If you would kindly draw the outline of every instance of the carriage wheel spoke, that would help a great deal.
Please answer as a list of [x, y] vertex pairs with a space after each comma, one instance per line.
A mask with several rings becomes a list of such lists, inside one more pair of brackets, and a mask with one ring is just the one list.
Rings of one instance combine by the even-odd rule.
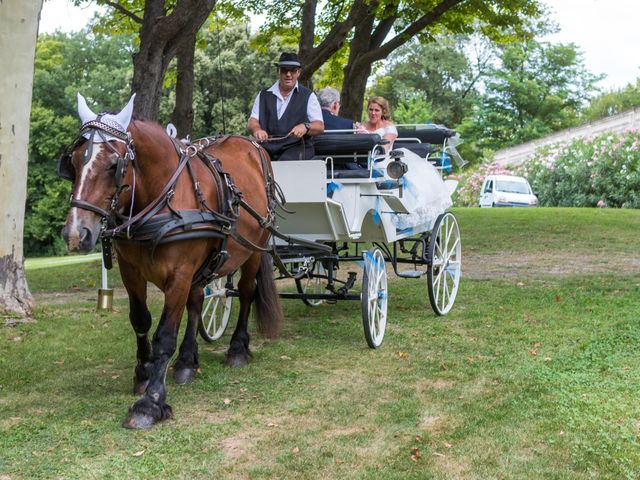
[[428, 270], [428, 284], [429, 298], [434, 311], [440, 315], [444, 315], [451, 309], [456, 296], [461, 271], [460, 250], [461, 246], [460, 235], [457, 222], [453, 214], [447, 212], [438, 217], [431, 235], [432, 242], [429, 246], [429, 252], [430, 262]]
[[386, 271], [382, 251], [375, 247], [364, 254], [365, 264], [365, 274], [363, 280], [363, 322], [365, 333], [365, 337], [370, 347], [377, 348], [382, 342], [384, 335], [386, 320], [387, 305], [386, 300], [386, 288], [387, 290]]

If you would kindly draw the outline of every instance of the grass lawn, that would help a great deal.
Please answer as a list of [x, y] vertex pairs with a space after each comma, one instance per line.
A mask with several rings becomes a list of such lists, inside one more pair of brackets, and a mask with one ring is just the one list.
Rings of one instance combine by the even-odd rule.
[[[359, 302], [344, 302], [310, 309], [297, 300], [283, 303], [287, 324], [281, 340], [267, 341], [252, 335], [253, 361], [242, 371], [221, 366], [231, 328], [217, 344], [199, 343], [202, 371], [191, 385], [178, 387], [168, 380], [169, 400], [176, 417], [148, 431], [128, 431], [119, 426], [134, 398], [131, 394], [136, 339], [128, 323], [126, 296], [112, 272], [110, 279], [116, 289], [114, 313], [95, 313], [96, 290], [100, 282], [99, 261], [27, 271], [29, 284], [37, 299], [36, 322], [0, 328], [0, 480], [41, 478], [98, 479], [164, 478], [295, 479], [640, 479], [640, 356], [637, 351], [640, 338], [640, 210], [534, 209], [456, 209], [463, 240], [463, 276], [456, 305], [449, 315], [437, 318], [429, 308], [425, 280], [391, 279], [389, 319], [385, 341], [379, 350], [369, 350], [363, 338]], [[153, 296], [152, 311], [157, 318], [162, 305], [158, 296]]]

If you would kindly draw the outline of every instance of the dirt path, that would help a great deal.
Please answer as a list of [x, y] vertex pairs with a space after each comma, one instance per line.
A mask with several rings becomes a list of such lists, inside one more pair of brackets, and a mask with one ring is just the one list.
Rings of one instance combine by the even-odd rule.
[[486, 254], [473, 254], [465, 255], [463, 250], [462, 261], [464, 278], [481, 279], [486, 279], [510, 277], [523, 277], [528, 278], [552, 275], [566, 275], [604, 273], [610, 272], [620, 274], [640, 274], [640, 254], [632, 257], [624, 256], [606, 256], [578, 254], [551, 254], [544, 252], [526, 255], [512, 253]]
[[[470, 253], [466, 255], [463, 250], [463, 278], [476, 279], [529, 278], [562, 275], [600, 274], [609, 272], [619, 274], [640, 275], [640, 254], [633, 256], [608, 256], [577, 254], [565, 254], [559, 255], [555, 253], [542, 252], [526, 255], [508, 252], [487, 254]], [[97, 302], [97, 290], [37, 293], [33, 296], [37, 304], [63, 304], [76, 300], [81, 296], [85, 296], [86, 300], [93, 303]], [[150, 297], [161, 296], [161, 292], [155, 287], [150, 285], [149, 291]], [[126, 294], [123, 288], [116, 288], [114, 292], [116, 298], [124, 298]], [[394, 279], [395, 275], [388, 263], [388, 274], [390, 279]]]

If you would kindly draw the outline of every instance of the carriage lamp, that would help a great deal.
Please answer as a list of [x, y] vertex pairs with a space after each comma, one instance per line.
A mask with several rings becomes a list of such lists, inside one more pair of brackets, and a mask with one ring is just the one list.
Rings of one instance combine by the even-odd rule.
[[404, 155], [402, 151], [394, 150], [390, 152], [389, 156], [395, 160], [390, 162], [387, 167], [387, 173], [391, 178], [396, 179], [400, 178], [407, 173], [408, 169], [407, 164], [401, 161]]

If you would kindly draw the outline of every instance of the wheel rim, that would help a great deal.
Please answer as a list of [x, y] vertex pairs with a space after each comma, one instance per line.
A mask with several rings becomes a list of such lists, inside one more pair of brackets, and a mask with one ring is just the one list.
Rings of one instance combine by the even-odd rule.
[[450, 212], [442, 215], [436, 223], [430, 244], [430, 252], [431, 264], [428, 271], [429, 295], [431, 304], [435, 312], [439, 315], [443, 315], [449, 312], [453, 306], [457, 293], [461, 272], [461, 248], [459, 227], [455, 218]]
[[365, 337], [370, 347], [375, 348], [379, 347], [382, 343], [386, 327], [388, 298], [387, 281], [387, 276], [385, 266], [384, 257], [380, 249], [376, 248], [367, 252], [363, 255], [364, 259], [363, 292], [362, 304], [363, 321], [365, 333]]
[[224, 283], [224, 279], [220, 278], [214, 280], [204, 288], [205, 296], [204, 305], [201, 317], [200, 332], [203, 338], [208, 341], [213, 341], [219, 339], [223, 334], [228, 324], [232, 305], [233, 297], [227, 295], [227, 290]]

